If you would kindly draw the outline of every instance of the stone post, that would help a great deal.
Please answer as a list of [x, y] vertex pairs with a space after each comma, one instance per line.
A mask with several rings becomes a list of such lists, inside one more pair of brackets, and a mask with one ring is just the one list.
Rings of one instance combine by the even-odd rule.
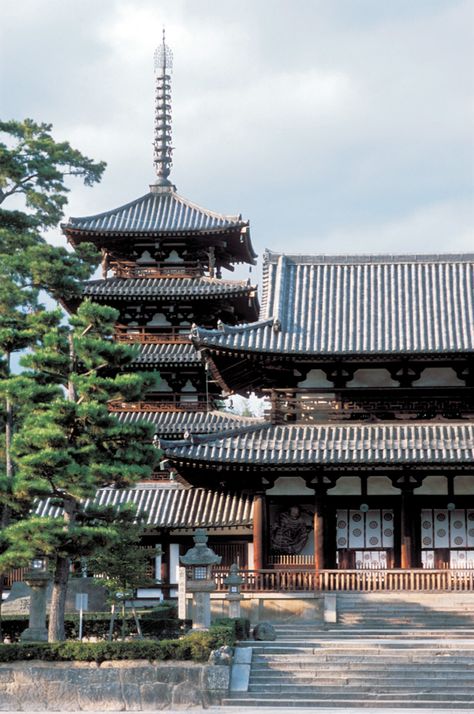
[[229, 587], [228, 591], [226, 595], [226, 599], [229, 604], [229, 618], [241, 618], [241, 601], [244, 597], [241, 593], [241, 586], [244, 580], [238, 573], [239, 568], [237, 564], [232, 564], [230, 568], [229, 576], [223, 582]]
[[212, 565], [221, 563], [221, 557], [207, 546], [208, 537], [205, 529], [196, 529], [194, 537], [195, 546], [190, 549], [185, 555], [180, 557], [180, 561], [186, 568], [186, 574], [187, 590], [193, 595], [192, 615], [193, 629], [209, 629], [211, 619], [210, 606], [210, 593], [216, 589], [212, 571]]
[[29, 617], [29, 626], [21, 635], [21, 641], [26, 642], [40, 642], [48, 640], [48, 633], [46, 625], [47, 590], [50, 579], [49, 573], [42, 569], [31, 569], [26, 575], [25, 582], [31, 589]]

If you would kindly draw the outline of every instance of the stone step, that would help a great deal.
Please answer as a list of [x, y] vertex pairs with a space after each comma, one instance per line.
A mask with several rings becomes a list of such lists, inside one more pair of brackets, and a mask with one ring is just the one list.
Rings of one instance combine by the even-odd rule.
[[305, 688], [296, 686], [286, 691], [268, 687], [263, 690], [246, 692], [247, 694], [263, 698], [269, 695], [281, 694], [292, 699], [307, 699], [312, 696], [322, 699], [330, 700], [334, 698], [348, 700], [354, 700], [358, 698], [376, 701], [390, 699], [401, 701], [414, 701], [421, 699], [454, 702], [459, 699], [470, 699], [472, 704], [472, 690], [463, 688], [455, 692], [444, 693], [442, 689], [438, 691], [412, 690], [389, 691], [382, 688], [354, 688], [349, 691], [348, 687], [341, 688], [309, 687]]
[[[248, 696], [240, 695], [223, 699], [222, 706], [265, 708], [269, 710], [277, 708], [328, 708], [328, 700], [317, 697], [307, 699], [279, 698]], [[419, 699], [415, 702], [411, 700], [401, 702], [399, 699], [391, 699], [379, 700], [359, 698], [355, 699], [347, 699], [333, 698], [330, 702], [330, 708], [341, 708], [344, 712], [353, 707], [368, 707], [373, 708], [375, 703], [378, 708], [400, 707], [400, 705], [430, 710], [437, 709], [446, 709], [447, 704], [446, 700]], [[460, 709], [472, 711], [472, 698], [467, 698], [449, 702], [449, 710]]]
[[[280, 664], [274, 667], [269, 663], [253, 665], [251, 677], [265, 677], [269, 678], [281, 676], [282, 673], [291, 672], [293, 676], [307, 677], [312, 676], [321, 676], [325, 673], [330, 673], [334, 676], [371, 676], [386, 675], [387, 671], [386, 665], [378, 664], [371, 667], [368, 672], [365, 663], [355, 664], [342, 663], [340, 670], [336, 668], [335, 663], [311, 663], [301, 666], [296, 666], [290, 663], [286, 664]], [[448, 676], [463, 676], [467, 679], [474, 678], [474, 662], [471, 667], [447, 664], [443, 668], [431, 664], [425, 665], [417, 665], [416, 671], [409, 665], [395, 665], [390, 668], [390, 676], [421, 678], [430, 675], [439, 677]]]
[[417, 686], [416, 682], [407, 683], [403, 682], [389, 683], [385, 681], [375, 680], [371, 682], [356, 681], [351, 683], [350, 681], [343, 683], [343, 691], [340, 682], [326, 684], [315, 681], [303, 682], [282, 681], [278, 683], [274, 682], [268, 684], [258, 683], [250, 683], [249, 691], [265, 693], [273, 693], [277, 692], [288, 693], [307, 693], [308, 691], [327, 694], [337, 694], [342, 691], [346, 692], [360, 692], [385, 694], [390, 692], [403, 694], [408, 693], [431, 693], [436, 692], [441, 695], [451, 695], [460, 692], [471, 692], [471, 698], [474, 691], [474, 684], [467, 684], [462, 681], [455, 683], [437, 683], [435, 678], [421, 684]]
[[469, 672], [463, 671], [461, 667], [455, 670], [446, 671], [439, 669], [429, 668], [415, 672], [411, 672], [409, 667], [387, 672], [382, 676], [382, 670], [358, 671], [344, 669], [340, 671], [329, 668], [325, 669], [315, 668], [313, 670], [294, 668], [289, 667], [276, 670], [265, 668], [252, 668], [250, 680], [255, 682], [259, 681], [263, 682], [281, 677], [285, 675], [294, 679], [311, 681], [315, 679], [354, 679], [375, 677], [379, 680], [387, 679], [393, 681], [395, 677], [397, 681], [402, 680], [419, 682], [436, 677], [437, 680], [462, 679], [466, 682], [474, 682], [474, 669]]

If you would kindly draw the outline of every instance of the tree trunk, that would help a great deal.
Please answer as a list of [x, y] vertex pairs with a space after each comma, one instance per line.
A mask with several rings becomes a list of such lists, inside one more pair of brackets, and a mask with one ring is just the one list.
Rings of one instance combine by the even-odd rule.
[[55, 642], [65, 640], [65, 612], [67, 588], [70, 565], [70, 559], [67, 557], [58, 556], [56, 562], [50, 608], [48, 635], [48, 642]]
[[[65, 639], [65, 624], [64, 626], [67, 588], [71, 561], [70, 557], [59, 555], [56, 557], [51, 600], [48, 633], [48, 641], [51, 642], [61, 641]], [[65, 499], [63, 504], [64, 512], [64, 530], [67, 532], [74, 525], [76, 514], [76, 505], [73, 500]]]
[[[11, 493], [13, 481], [13, 465], [11, 452], [13, 429], [13, 405], [9, 395], [7, 395], [5, 403], [5, 466], [6, 486], [7, 494]], [[2, 506], [0, 516], [0, 531], [7, 527], [10, 521], [11, 514], [11, 510], [6, 502]], [[0, 570], [0, 642], [3, 641], [2, 620], [2, 614], [1, 609], [3, 600], [4, 578], [4, 573]], [[7, 379], [10, 375], [10, 370], [11, 356], [10, 352], [5, 352], [5, 368]]]
[[[10, 397], [8, 394], [5, 401], [5, 465], [6, 487], [7, 493], [10, 494], [13, 482], [13, 465], [11, 452], [13, 431], [13, 405]], [[11, 514], [10, 507], [5, 503], [2, 508], [0, 523], [0, 528], [3, 529], [9, 524]], [[9, 352], [5, 352], [6, 362], [5, 368], [7, 378], [10, 377], [10, 362], [11, 356]]]

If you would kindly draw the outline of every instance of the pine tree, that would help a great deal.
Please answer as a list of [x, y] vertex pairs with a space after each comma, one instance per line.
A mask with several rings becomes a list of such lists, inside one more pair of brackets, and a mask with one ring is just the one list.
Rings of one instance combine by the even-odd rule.
[[[118, 538], [120, 525], [111, 521], [109, 511], [85, 509], [84, 500], [93, 498], [98, 488], [106, 486], [126, 486], [149, 476], [159, 455], [153, 444], [150, 426], [144, 422], [123, 426], [108, 409], [108, 402], [113, 399], [138, 400], [144, 391], [156, 383], [156, 375], [127, 374], [123, 371], [136, 354], [133, 347], [114, 342], [113, 333], [118, 313], [114, 309], [85, 301], [66, 326], [59, 321], [45, 333], [30, 353], [21, 360], [27, 371], [23, 376], [23, 387], [20, 398], [30, 409], [13, 441], [17, 469], [15, 487], [17, 497], [29, 501], [34, 498], [49, 499], [62, 510], [58, 518], [40, 518], [34, 514], [11, 525], [3, 531], [8, 548], [0, 559], [0, 566], [26, 561], [38, 554], [48, 555], [53, 571], [53, 585], [49, 625], [49, 641], [64, 640], [64, 617], [67, 583], [72, 559], [91, 552]], [[37, 390], [43, 392], [46, 385], [57, 390], [54, 399], [37, 399]]]
[[[0, 524], [3, 529], [20, 508], [13, 494], [14, 470], [11, 448], [12, 435], [20, 420], [22, 409], [16, 398], [20, 385], [17, 378], [11, 374], [12, 357], [18, 352], [33, 345], [50, 323], [56, 320], [54, 314], [48, 318], [40, 301], [41, 291], [45, 291], [57, 301], [80, 294], [82, 281], [90, 276], [99, 259], [95, 246], [84, 244], [78, 252], [72, 253], [63, 248], [49, 245], [41, 235], [40, 229], [55, 226], [62, 216], [67, 199], [68, 188], [65, 183], [67, 176], [80, 177], [87, 186], [99, 181], [105, 167], [104, 163], [96, 163], [73, 148], [66, 142], [56, 142], [51, 135], [51, 125], [34, 123], [30, 118], [22, 122], [14, 121], [0, 122], [0, 133], [9, 138], [7, 143], [0, 142], [0, 406], [0, 418], [3, 436], [1, 447], [0, 478]], [[23, 199], [24, 210], [5, 210], [7, 199]], [[1, 599], [2, 578], [0, 572], [0, 603]], [[0, 532], [0, 553], [2, 548]]]

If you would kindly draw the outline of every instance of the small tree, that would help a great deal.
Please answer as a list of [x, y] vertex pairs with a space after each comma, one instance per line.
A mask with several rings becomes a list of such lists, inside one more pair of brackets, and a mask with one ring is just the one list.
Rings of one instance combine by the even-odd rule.
[[[129, 374], [122, 372], [135, 356], [134, 348], [113, 341], [114, 326], [118, 315], [117, 310], [85, 301], [66, 325], [59, 322], [42, 336], [42, 340], [21, 361], [29, 371], [25, 374], [21, 398], [29, 411], [14, 439], [14, 449], [17, 465], [14, 490], [19, 498], [50, 498], [61, 510], [61, 517], [41, 519], [33, 515], [5, 529], [4, 536], [9, 546], [0, 560], [0, 566], [28, 559], [39, 553], [49, 555], [53, 570], [53, 585], [49, 625], [49, 642], [64, 639], [64, 619], [66, 592], [71, 560], [79, 553], [103, 547], [108, 540], [118, 538], [118, 527], [107, 518], [100, 520], [97, 510], [93, 514], [84, 509], [84, 499], [92, 498], [100, 487], [129, 485], [151, 473], [159, 454], [152, 443], [152, 431], [146, 422], [122, 425], [108, 409], [110, 399], [136, 400], [142, 396], [142, 392], [156, 383], [157, 375]], [[57, 386], [55, 398], [46, 401], [36, 398], [37, 390], [43, 390], [46, 383]]]
[[109, 638], [112, 634], [116, 605], [120, 604], [122, 616], [122, 639], [126, 633], [126, 600], [132, 599], [135, 595], [137, 588], [155, 584], [156, 580], [149, 576], [150, 558], [157, 554], [157, 548], [146, 548], [142, 545], [143, 527], [141, 519], [138, 522], [132, 509], [122, 509], [120, 513], [115, 514], [115, 522], [118, 533], [114, 540], [109, 543], [106, 548], [96, 550], [88, 560], [88, 567], [95, 574], [100, 576], [100, 584], [107, 589], [109, 602], [112, 606], [112, 614]]

